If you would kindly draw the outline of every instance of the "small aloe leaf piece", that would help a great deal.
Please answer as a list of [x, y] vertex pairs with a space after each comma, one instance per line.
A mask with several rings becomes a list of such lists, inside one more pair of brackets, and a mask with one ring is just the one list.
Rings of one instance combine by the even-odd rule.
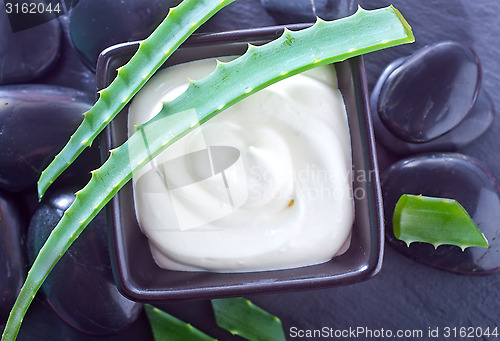
[[84, 113], [84, 120], [72, 136], [66, 145], [42, 173], [38, 182], [38, 194], [40, 199], [47, 189], [56, 179], [94, 140], [105, 127], [142, 87], [147, 81], [164, 63], [175, 50], [200, 26], [221, 9], [236, 0], [185, 0], [176, 7], [171, 8], [165, 19], [151, 35], [141, 43], [139, 49], [129, 62], [118, 70], [118, 74], [114, 81], [105, 89], [101, 90], [99, 98], [95, 104], [88, 112]]
[[237, 335], [251, 341], [266, 341], [264, 340], [275, 341], [286, 340], [283, 328], [280, 319], [257, 306], [250, 301], [244, 298], [239, 297], [237, 298], [232, 298], [214, 299], [211, 301], [215, 316], [215, 319], [218, 326], [228, 331], [233, 335]]
[[183, 321], [151, 305], [145, 304], [144, 306], [148, 319], [149, 320], [155, 341], [215, 341], [217, 340], [202, 332], [190, 324]]
[[[186, 92], [173, 101], [165, 104], [161, 113], [145, 124], [138, 127], [137, 131], [120, 147], [110, 152], [108, 160], [97, 170], [92, 172], [91, 180], [83, 189], [76, 193], [75, 200], [54, 229], [35, 260], [11, 312], [3, 334], [3, 341], [15, 339], [26, 311], [43, 282], [58, 261], [83, 230], [112, 197], [131, 179], [133, 174], [170, 145], [205, 121], [254, 92], [283, 79], [320, 65], [336, 62], [365, 53], [414, 41], [411, 29], [399, 12], [393, 6], [377, 10], [367, 11], [360, 9], [350, 17], [330, 22], [319, 20], [313, 27], [295, 32], [286, 31], [278, 40], [259, 47], [250, 46], [246, 54], [227, 64], [219, 63], [217, 69], [205, 79], [191, 83]], [[185, 114], [195, 111], [198, 121], [192, 122], [193, 115]], [[143, 63], [148, 64], [148, 55]]]
[[405, 194], [401, 196], [396, 205], [393, 217], [393, 227], [395, 237], [406, 242], [408, 246], [413, 242], [422, 242], [429, 243], [437, 247], [444, 244], [459, 246], [463, 250], [468, 247], [488, 247], [488, 243], [485, 237], [480, 231], [467, 212], [458, 201], [451, 199], [411, 195]]

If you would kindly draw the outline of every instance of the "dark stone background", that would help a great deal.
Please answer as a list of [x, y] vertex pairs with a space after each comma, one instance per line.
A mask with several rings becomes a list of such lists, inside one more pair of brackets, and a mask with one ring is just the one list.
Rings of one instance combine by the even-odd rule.
[[[432, 339], [426, 335], [429, 329], [439, 328], [441, 340], [461, 338], [443, 338], [444, 327], [477, 327], [488, 328], [500, 327], [500, 276], [496, 274], [487, 276], [467, 276], [450, 273], [419, 264], [398, 253], [386, 244], [384, 263], [380, 274], [368, 281], [350, 286], [304, 292], [263, 295], [248, 297], [257, 304], [280, 317], [288, 335], [291, 327], [306, 330], [327, 327], [341, 330], [360, 327], [366, 327], [372, 330], [423, 330], [424, 340]], [[402, 12], [413, 28], [417, 43], [370, 54], [364, 58], [370, 89], [387, 63], [399, 56], [407, 55], [425, 45], [445, 40], [457, 40], [470, 44], [479, 54], [483, 67], [483, 86], [492, 96], [496, 106], [500, 109], [500, 77], [497, 71], [500, 48], [498, 37], [500, 30], [500, 2], [484, 0], [396, 0], [392, 3]], [[144, 315], [127, 330], [118, 335], [96, 338], [79, 333], [62, 323], [44, 303], [38, 302], [30, 309], [18, 340], [148, 340], [153, 339]], [[259, 0], [239, 0], [225, 9], [202, 28], [204, 32], [263, 26], [277, 23], [261, 6]], [[208, 301], [172, 303], [161, 307], [198, 327], [209, 334], [222, 340], [237, 339], [215, 327]], [[498, 156], [500, 122], [497, 118], [493, 126], [486, 134], [462, 151], [479, 159], [488, 166], [496, 178], [500, 180], [500, 160]], [[364, 8], [377, 8], [390, 4], [385, 0], [360, 0]], [[394, 159], [380, 149], [380, 161], [382, 170]], [[347, 339], [358, 340], [376, 339], [361, 336]], [[481, 338], [487, 340], [499, 339], [492, 336]]]

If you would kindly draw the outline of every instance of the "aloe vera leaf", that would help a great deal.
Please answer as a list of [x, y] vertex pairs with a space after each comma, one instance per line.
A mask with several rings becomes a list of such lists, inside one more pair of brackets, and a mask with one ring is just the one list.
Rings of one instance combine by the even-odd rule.
[[[18, 332], [24, 315], [39, 288], [57, 262], [83, 230], [112, 197], [131, 179], [133, 174], [171, 144], [219, 112], [254, 92], [280, 80], [319, 65], [339, 61], [368, 52], [414, 41], [411, 29], [399, 12], [394, 7], [390, 6], [383, 9], [368, 11], [361, 9], [350, 17], [327, 23], [320, 20], [312, 27], [302, 31], [294, 32], [286, 31], [283, 36], [275, 41], [260, 47], [250, 47], [246, 54], [230, 63], [219, 65], [216, 71], [203, 80], [191, 84], [184, 94], [173, 101], [165, 104], [161, 113], [142, 126], [120, 147], [110, 152], [108, 160], [97, 170], [92, 172], [91, 180], [83, 189], [76, 193], [75, 200], [54, 229], [37, 256], [15, 303], [5, 327], [2, 340], [14, 340]], [[185, 112], [196, 110], [199, 121], [193, 122]], [[203, 97], [195, 99], [194, 95]], [[223, 95], [230, 92], [231, 96]], [[165, 113], [167, 107], [170, 113]]]
[[[151, 160], [148, 145], [143, 143], [144, 139], [140, 134], [135, 134], [128, 139], [132, 142], [132, 149], [125, 147], [110, 151], [110, 157], [98, 170], [92, 171], [91, 179], [85, 187], [76, 193], [75, 201], [65, 212], [59, 222], [53, 230], [40, 250], [27, 276], [24, 284], [11, 311], [2, 336], [2, 341], [15, 340], [24, 316], [36, 293], [54, 266], [83, 230], [106, 204], [132, 176], [132, 164], [138, 168], [142, 167]], [[188, 132], [195, 124], [183, 118], [192, 116], [181, 113], [166, 118], [153, 126], [154, 130], [147, 129], [141, 129], [151, 135], [162, 133], [170, 134], [167, 140], [169, 145]]]
[[459, 246], [463, 250], [468, 247], [476, 246], [481, 247], [488, 247], [488, 243], [485, 237], [480, 231], [467, 212], [458, 201], [451, 199], [411, 195], [405, 194], [401, 196], [396, 205], [393, 217], [393, 224], [394, 234], [397, 238], [406, 242], [408, 246], [413, 242], [423, 242], [432, 244], [436, 248], [440, 245], [446, 244]]
[[250, 301], [241, 297], [236, 298], [232, 298], [214, 299], [211, 301], [215, 316], [216, 323], [219, 327], [228, 331], [232, 334], [237, 335], [251, 341], [266, 341], [264, 340], [275, 341], [286, 340], [282, 325], [280, 319], [255, 305]]
[[[321, 65], [337, 62], [356, 56], [381, 49], [415, 41], [410, 26], [393, 6], [369, 11], [360, 8], [353, 16], [329, 22], [319, 19], [313, 27], [295, 32], [286, 30], [280, 38], [262, 46], [249, 45], [247, 52], [239, 58], [227, 63], [218, 62], [214, 72], [200, 81], [191, 81], [187, 90], [173, 101], [165, 103], [160, 113], [144, 125], [150, 125], [171, 113], [196, 110], [200, 124], [242, 99], [278, 81]], [[148, 138], [152, 151], [155, 143]]]
[[101, 90], [99, 98], [95, 104], [88, 112], [84, 113], [84, 119], [81, 124], [64, 147], [49, 165], [41, 174], [38, 184], [38, 194], [40, 199], [47, 189], [57, 178], [94, 140], [105, 127], [142, 87], [147, 81], [163, 64], [178, 47], [200, 26], [221, 9], [236, 0], [185, 0], [176, 7], [171, 8], [167, 16], [154, 32], [140, 44], [138, 51], [126, 65], [118, 69], [118, 74], [114, 81], [105, 89]]
[[155, 341], [215, 341], [217, 340], [202, 332], [190, 324], [183, 321], [151, 305], [145, 304], [144, 306], [148, 319], [149, 320]]

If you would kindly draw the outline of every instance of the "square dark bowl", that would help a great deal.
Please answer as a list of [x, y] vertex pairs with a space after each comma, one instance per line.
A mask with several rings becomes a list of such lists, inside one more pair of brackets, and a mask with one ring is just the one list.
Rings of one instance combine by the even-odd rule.
[[[122, 293], [133, 300], [147, 302], [158, 302], [178, 299], [209, 298], [247, 295], [260, 293], [315, 289], [355, 283], [371, 278], [379, 271], [382, 263], [383, 231], [382, 203], [372, 128], [367, 101], [368, 96], [363, 59], [358, 57], [334, 65], [338, 76], [339, 86], [345, 102], [351, 136], [354, 183], [355, 217], [349, 249], [343, 254], [323, 264], [285, 270], [241, 273], [186, 272], [166, 270], [159, 267], [153, 259], [147, 238], [140, 230], [135, 213], [132, 184], [127, 184], [112, 200], [108, 206], [110, 246], [113, 269], [117, 285]], [[281, 35], [283, 27], [264, 28], [193, 36], [166, 62], [165, 67], [192, 60], [229, 55], [238, 55], [244, 53], [248, 42], [255, 44], [264, 43]], [[116, 69], [126, 63], [138, 48], [139, 42], [118, 45], [105, 50], [99, 58], [97, 69], [98, 89], [105, 88], [116, 76]], [[128, 105], [113, 121], [103, 134], [103, 154], [123, 143], [127, 137]], [[303, 25], [291, 25], [289, 29], [303, 28]]]

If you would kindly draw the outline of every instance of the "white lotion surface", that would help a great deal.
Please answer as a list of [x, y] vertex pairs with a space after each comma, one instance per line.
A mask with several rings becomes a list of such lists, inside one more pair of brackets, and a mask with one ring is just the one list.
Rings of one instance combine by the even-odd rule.
[[[174, 270], [206, 270], [222, 272], [259, 271], [299, 267], [326, 262], [343, 250], [349, 240], [354, 214], [351, 183], [351, 153], [349, 129], [343, 101], [337, 86], [335, 71], [332, 66], [325, 66], [292, 77], [275, 84], [234, 105], [175, 143], [134, 176], [134, 198], [137, 217], [142, 230], [148, 236], [155, 259], [160, 266]], [[129, 132], [133, 134], [136, 125], [144, 123], [161, 110], [161, 102], [173, 99], [187, 88], [187, 78], [200, 79], [215, 69], [216, 60], [204, 60], [179, 65], [160, 71], [137, 95], [129, 108]]]

